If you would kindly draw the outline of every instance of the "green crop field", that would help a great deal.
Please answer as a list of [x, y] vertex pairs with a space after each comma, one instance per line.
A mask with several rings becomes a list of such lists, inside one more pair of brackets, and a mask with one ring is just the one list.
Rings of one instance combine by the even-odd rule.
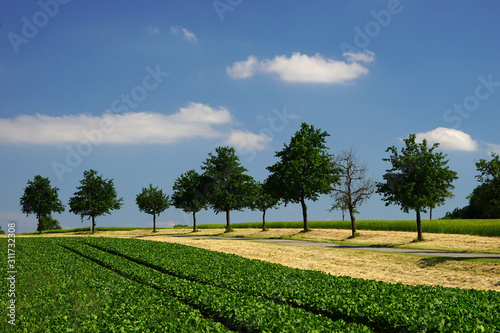
[[[500, 292], [484, 291], [422, 286], [410, 286], [328, 275], [317, 271], [301, 270], [227, 254], [176, 244], [130, 239], [98, 238], [20, 238], [16, 239], [15, 330], [4, 317], [0, 325], [1, 332], [222, 332], [229, 331], [254, 332], [500, 332]], [[6, 309], [10, 300], [3, 296], [1, 307]], [[7, 239], [0, 239], [1, 248], [7, 249]]]
[[[487, 219], [463, 220], [459, 219], [453, 220], [444, 219], [442, 220], [422, 220], [422, 228], [424, 233], [436, 233], [463, 234], [483, 236], [500, 236], [500, 219]], [[360, 220], [355, 222], [358, 230], [398, 231], [416, 232], [416, 224], [415, 220]], [[351, 229], [351, 225], [350, 221], [309, 221], [309, 228], [327, 229], [331, 228], [338, 229]], [[266, 222], [266, 228], [303, 228], [303, 221], [296, 221], [294, 222]], [[230, 226], [234, 228], [261, 228], [263, 223], [234, 223]], [[218, 228], [225, 228], [224, 224], [202, 224], [197, 227], [201, 229]]]

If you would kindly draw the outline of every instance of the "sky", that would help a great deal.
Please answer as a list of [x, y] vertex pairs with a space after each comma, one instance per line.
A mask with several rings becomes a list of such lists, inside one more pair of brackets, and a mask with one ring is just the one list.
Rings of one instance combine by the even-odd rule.
[[[434, 210], [433, 217], [441, 217], [447, 212], [467, 204], [467, 197], [477, 185], [475, 161], [489, 159], [492, 152], [500, 153], [500, 42], [500, 3], [496, 1], [427, 1], [421, 0], [347, 1], [267, 1], [229, 0], [201, 1], [51, 0], [29, 1], [3, 0], [0, 7], [0, 226], [6, 231], [8, 222], [16, 221], [16, 232], [36, 231], [36, 217], [21, 213], [19, 202], [28, 181], [38, 174], [50, 179], [67, 211], [54, 215], [63, 228], [88, 227], [91, 222], [69, 212], [68, 201], [80, 184], [84, 170], [95, 169], [103, 178], [112, 179], [124, 204], [121, 209], [96, 219], [96, 226], [152, 226], [152, 217], [139, 211], [134, 197], [151, 183], [170, 195], [175, 179], [191, 168], [201, 173], [201, 165], [218, 146], [234, 146], [242, 164], [255, 179], [262, 181], [269, 175], [266, 167], [276, 163], [275, 152], [280, 151], [304, 121], [330, 134], [326, 142], [332, 155], [352, 148], [368, 166], [370, 175], [378, 182], [389, 167], [387, 147], [402, 147], [402, 139], [415, 132], [417, 139], [440, 143], [439, 151], [447, 154], [450, 168], [458, 173], [453, 198]], [[403, 213], [398, 206], [387, 206], [376, 193], [359, 210], [358, 219], [415, 219], [415, 212]], [[341, 220], [341, 211], [328, 212], [333, 200], [325, 194], [317, 202], [308, 202], [309, 220]], [[157, 226], [192, 225], [192, 217], [172, 207], [158, 216]], [[267, 221], [300, 221], [302, 216], [299, 203], [267, 212]], [[247, 210], [230, 214], [232, 223], [261, 221], [261, 213]], [[198, 223], [225, 223], [225, 216], [209, 210], [197, 214]]]

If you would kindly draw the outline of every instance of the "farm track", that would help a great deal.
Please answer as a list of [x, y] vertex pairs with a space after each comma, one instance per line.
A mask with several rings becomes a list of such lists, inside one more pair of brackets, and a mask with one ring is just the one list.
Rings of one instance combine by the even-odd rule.
[[[390, 247], [365, 246], [351, 245], [346, 245], [323, 242], [317, 242], [302, 240], [272, 239], [250, 238], [236, 237], [214, 236], [181, 235], [167, 235], [170, 237], [187, 237], [195, 239], [208, 239], [231, 240], [244, 240], [248, 241], [272, 243], [283, 245], [306, 246], [346, 249], [353, 250], [360, 250], [382, 252], [417, 255], [418, 256], [425, 256], [449, 258], [464, 259], [500, 259], [500, 254], [483, 253], [463, 252], [429, 250]], [[165, 235], [151, 235], [148, 237], [155, 236], [167, 236]]]

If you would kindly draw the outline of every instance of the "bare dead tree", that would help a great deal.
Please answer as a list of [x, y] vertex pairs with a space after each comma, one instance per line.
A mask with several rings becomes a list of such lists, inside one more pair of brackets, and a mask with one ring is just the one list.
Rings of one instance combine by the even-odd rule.
[[339, 186], [333, 189], [331, 196], [334, 201], [332, 209], [341, 208], [342, 206], [346, 207], [350, 214], [352, 233], [352, 237], [356, 237], [356, 222], [355, 215], [359, 206], [371, 197], [375, 190], [375, 180], [371, 178], [367, 177], [368, 168], [366, 163], [361, 163], [358, 155], [352, 149], [346, 150], [336, 156], [334, 161], [335, 167], [339, 168], [344, 172], [340, 175], [341, 181]]

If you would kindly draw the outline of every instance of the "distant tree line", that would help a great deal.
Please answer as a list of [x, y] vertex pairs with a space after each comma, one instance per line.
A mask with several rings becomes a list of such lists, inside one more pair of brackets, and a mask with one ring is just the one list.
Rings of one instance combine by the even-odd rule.
[[500, 158], [498, 154], [493, 153], [490, 161], [481, 158], [475, 165], [479, 174], [475, 176], [479, 183], [480, 183], [467, 198], [470, 202], [464, 207], [455, 209], [451, 212], [447, 212], [444, 218], [451, 219], [493, 219], [500, 218]]
[[[337, 157], [329, 154], [326, 139], [329, 134], [303, 122], [301, 127], [281, 151], [275, 153], [276, 163], [268, 167], [269, 175], [264, 181], [255, 181], [241, 164], [234, 147], [217, 147], [201, 165], [201, 174], [192, 169], [180, 175], [174, 182], [172, 196], [165, 194], [163, 190], [150, 184], [136, 196], [136, 203], [140, 211], [153, 216], [153, 232], [156, 231], [156, 217], [171, 206], [193, 215], [193, 231], [197, 230], [196, 212], [210, 208], [215, 212], [225, 214], [226, 230], [231, 231], [230, 212], [248, 208], [262, 213], [262, 228], [266, 230], [266, 211], [292, 203], [301, 205], [304, 230], [308, 231], [307, 201], [316, 201], [322, 194], [330, 194], [333, 200], [332, 208], [349, 212], [353, 237], [357, 235], [355, 217], [361, 204], [368, 200], [374, 192], [379, 193], [387, 205], [398, 204], [404, 212], [416, 211], [418, 240], [422, 240], [421, 214], [444, 203], [446, 199], [452, 197], [453, 181], [458, 178], [455, 171], [449, 169], [445, 154], [435, 151], [439, 144], [428, 147], [426, 139], [417, 144], [415, 133], [403, 140], [405, 145], [399, 152], [395, 145], [386, 149], [390, 156], [382, 159], [392, 164], [383, 176], [383, 181], [378, 183], [367, 175], [368, 169], [352, 149], [341, 152]], [[77, 191], [69, 200], [70, 212], [92, 221], [91, 230], [95, 230], [96, 218], [121, 208], [124, 198], [118, 198], [112, 179], [104, 179], [93, 169], [85, 171]], [[447, 215], [465, 217], [463, 211], [481, 212], [473, 216], [478, 218], [500, 216], [500, 163], [498, 155], [493, 154], [493, 161], [480, 160], [476, 165], [481, 175], [476, 176], [481, 183], [470, 196], [470, 205]], [[20, 200], [21, 209], [24, 214], [35, 214], [38, 221], [37, 231], [60, 228], [58, 221], [50, 217], [53, 212], [61, 213], [66, 209], [58, 198], [58, 188], [51, 188], [49, 179], [37, 175], [33, 181], [29, 181]]]

